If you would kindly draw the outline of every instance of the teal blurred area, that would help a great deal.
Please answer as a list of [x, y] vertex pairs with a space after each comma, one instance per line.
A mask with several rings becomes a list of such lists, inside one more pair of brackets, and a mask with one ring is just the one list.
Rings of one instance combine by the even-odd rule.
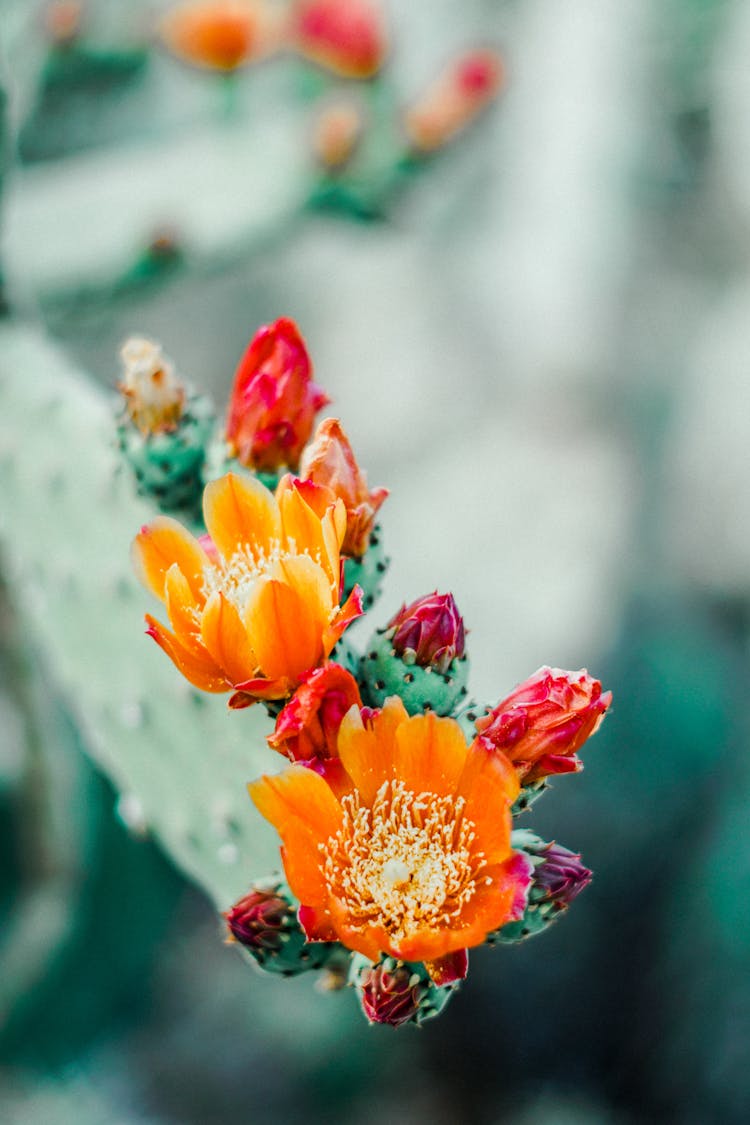
[[[317, 99], [352, 90], [286, 58], [241, 72], [231, 109], [216, 77], [181, 66], [154, 41], [154, 18], [165, 5], [89, 0], [75, 46], [50, 45], [48, 7], [0, 0], [5, 106], [2, 290], [6, 320], [43, 328], [58, 349], [109, 393], [118, 377], [117, 349], [131, 332], [156, 337], [192, 383], [224, 402], [238, 357], [259, 323], [294, 316], [371, 482], [392, 489], [382, 518], [391, 564], [375, 623], [429, 589], [452, 590], [468, 624], [474, 695], [494, 702], [542, 664], [588, 669], [615, 693], [611, 714], [586, 750], [584, 775], [559, 779], [527, 817], [537, 832], [582, 853], [596, 877], [568, 915], [538, 941], [472, 952], [470, 976], [443, 1015], [420, 1030], [367, 1027], [349, 990], [324, 995], [305, 977], [287, 981], [256, 973], [225, 945], [215, 909], [144, 832], [90, 758], [76, 703], [61, 692], [44, 653], [30, 643], [9, 567], [0, 606], [0, 1120], [17, 1125], [219, 1125], [231, 1121], [524, 1125], [744, 1125], [750, 1118], [750, 777], [748, 751], [750, 340], [750, 9], [740, 0], [569, 0], [391, 0], [386, 8], [394, 46], [383, 79], [359, 91], [379, 127], [365, 163], [339, 193], [325, 192], [310, 146]], [[481, 42], [501, 47], [509, 75], [502, 98], [468, 133], [423, 166], [391, 172], [400, 134], [396, 115], [454, 53]]]

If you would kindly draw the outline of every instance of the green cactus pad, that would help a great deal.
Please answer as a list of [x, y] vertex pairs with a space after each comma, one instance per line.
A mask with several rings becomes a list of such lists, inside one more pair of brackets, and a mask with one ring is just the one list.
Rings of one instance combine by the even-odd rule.
[[135, 476], [139, 493], [155, 501], [162, 510], [170, 512], [199, 512], [203, 485], [202, 474], [206, 446], [214, 424], [213, 406], [208, 396], [191, 396], [175, 430], [145, 435], [125, 416], [120, 419], [117, 430], [119, 448]]
[[467, 693], [468, 659], [464, 657], [453, 660], [446, 673], [442, 673], [433, 668], [407, 662], [395, 653], [391, 642], [394, 633], [393, 629], [385, 631], [378, 630], [371, 639], [360, 662], [360, 680], [363, 698], [369, 705], [380, 707], [388, 696], [399, 694], [409, 715], [418, 715], [430, 710], [442, 716], [451, 715]]
[[342, 601], [348, 597], [356, 585], [360, 586], [364, 593], [363, 607], [366, 612], [370, 610], [381, 593], [382, 581], [391, 560], [385, 555], [380, 525], [376, 525], [371, 534], [368, 549], [361, 558], [346, 558], [344, 570], [344, 589]]

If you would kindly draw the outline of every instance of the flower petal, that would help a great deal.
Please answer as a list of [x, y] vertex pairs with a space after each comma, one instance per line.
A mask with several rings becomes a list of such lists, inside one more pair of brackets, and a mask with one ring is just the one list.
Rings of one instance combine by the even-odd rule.
[[159, 516], [149, 524], [144, 526], [134, 540], [131, 552], [133, 567], [140, 582], [160, 600], [164, 601], [165, 578], [170, 567], [176, 563], [185, 577], [194, 599], [203, 602], [204, 570], [210, 565], [208, 557], [197, 540], [178, 521], [166, 516]]
[[199, 636], [199, 625], [202, 603], [195, 601], [188, 582], [176, 562], [167, 571], [165, 579], [164, 598], [170, 622], [175, 633], [183, 645], [200, 657], [206, 657], [205, 648]]
[[256, 672], [257, 662], [245, 629], [236, 607], [219, 591], [215, 591], [206, 604], [201, 621], [201, 636], [206, 648], [211, 656], [224, 671], [228, 680], [234, 685], [245, 681]]
[[399, 726], [408, 720], [408, 715], [400, 699], [394, 696], [387, 699], [381, 712], [375, 715], [370, 726], [364, 725], [359, 708], [353, 706], [343, 719], [338, 735], [338, 752], [345, 769], [359, 791], [362, 803], [367, 806], [371, 805], [382, 784], [394, 776], [395, 738]]
[[464, 816], [473, 822], [476, 828], [476, 848], [483, 852], [487, 863], [492, 864], [506, 858], [510, 849], [510, 807], [518, 795], [519, 785], [517, 775], [512, 765], [502, 752], [495, 750], [490, 743], [478, 736], [468, 750], [465, 767], [457, 785], [456, 794], [465, 798]]
[[244, 544], [252, 548], [256, 546], [267, 552], [271, 543], [281, 539], [281, 518], [274, 495], [254, 478], [230, 473], [209, 483], [204, 490], [203, 509], [205, 523], [211, 538], [224, 559], [230, 559]]
[[332, 588], [338, 592], [339, 568], [339, 554], [337, 536], [332, 530], [332, 518], [327, 517], [328, 509], [337, 504], [335, 495], [316, 497], [316, 503], [326, 502], [326, 506], [321, 516], [308, 501], [310, 492], [287, 475], [279, 483], [276, 494], [281, 513], [285, 546], [300, 551], [305, 547], [313, 558], [318, 558], [327, 575]]
[[394, 774], [414, 793], [426, 792], [445, 796], [454, 792], [465, 765], [468, 751], [465, 738], [457, 722], [447, 719], [439, 719], [433, 712], [423, 715], [411, 717], [397, 728], [395, 742], [396, 748]]
[[262, 815], [274, 825], [285, 842], [288, 829], [302, 827], [310, 831], [319, 843], [324, 843], [339, 830], [342, 817], [342, 808], [324, 780], [313, 771], [301, 766], [294, 765], [275, 775], [265, 775], [247, 787], [251, 798]]
[[251, 643], [263, 675], [269, 679], [286, 678], [293, 682], [298, 681], [302, 674], [319, 663], [323, 656], [322, 623], [314, 605], [308, 602], [303, 593], [279, 580], [262, 578], [257, 581], [246, 606], [245, 623]]
[[232, 686], [227, 683], [222, 671], [210, 657], [207, 652], [202, 656], [188, 648], [172, 633], [150, 615], [146, 615], [147, 631], [167, 654], [181, 673], [196, 687], [205, 691], [217, 693], [227, 691]]
[[465, 979], [468, 973], [468, 954], [466, 949], [460, 949], [435, 960], [426, 962], [425, 966], [434, 984], [440, 987]]
[[357, 585], [352, 591], [345, 603], [340, 607], [337, 614], [332, 623], [323, 632], [323, 645], [326, 656], [332, 651], [342, 634], [350, 624], [364, 613], [364, 594], [362, 588]]

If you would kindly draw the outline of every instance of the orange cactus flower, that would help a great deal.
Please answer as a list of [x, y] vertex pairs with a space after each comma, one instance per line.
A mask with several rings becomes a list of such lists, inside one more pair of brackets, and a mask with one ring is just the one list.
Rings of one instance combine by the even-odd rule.
[[265, 776], [248, 787], [257, 809], [278, 829], [283, 843], [282, 855], [289, 884], [302, 905], [298, 914], [309, 940], [335, 940], [375, 961], [383, 954], [413, 962], [424, 961], [435, 980], [456, 979], [459, 952], [482, 943], [490, 932], [524, 913], [531, 869], [527, 858], [511, 849], [511, 806], [520, 790], [516, 774], [508, 760], [476, 739], [469, 747], [457, 722], [431, 713], [410, 718], [398, 697], [389, 698], [381, 712], [366, 712], [353, 705], [343, 720], [338, 735], [338, 754], [349, 782], [335, 791], [315, 770], [295, 764], [277, 776]]
[[327, 418], [320, 423], [313, 440], [303, 453], [299, 471], [299, 477], [325, 489], [326, 502], [331, 503], [338, 497], [346, 506], [347, 524], [346, 534], [342, 546], [342, 555], [361, 559], [367, 548], [377, 512], [389, 493], [388, 489], [381, 487], [369, 490], [365, 473], [360, 469], [347, 436], [337, 419]]
[[267, 53], [275, 44], [273, 12], [260, 0], [187, 0], [169, 11], [162, 22], [160, 30], [165, 43], [171, 52], [188, 63], [210, 69], [231, 72]]
[[380, 69], [386, 55], [387, 40], [382, 12], [379, 6], [370, 0], [299, 0], [294, 9], [291, 24], [291, 39], [300, 53], [342, 77], [360, 79], [370, 78]]
[[443, 146], [464, 130], [498, 93], [503, 83], [504, 69], [501, 57], [496, 51], [487, 48], [470, 52], [453, 61], [449, 66], [422, 95], [405, 115], [404, 126], [411, 145], [416, 152], [429, 153]]
[[171, 630], [147, 614], [148, 631], [192, 685], [210, 692], [235, 691], [240, 706], [261, 699], [281, 699], [289, 696], [306, 671], [324, 662], [344, 630], [361, 612], [361, 592], [357, 588], [341, 607], [339, 547], [346, 529], [344, 504], [331, 505], [321, 516], [311, 509], [289, 476], [282, 479], [275, 495], [257, 481], [230, 473], [206, 486], [203, 499], [204, 517], [210, 540], [206, 545], [191, 535], [179, 522], [164, 515], [143, 528], [133, 544], [133, 562], [141, 582], [166, 605]]

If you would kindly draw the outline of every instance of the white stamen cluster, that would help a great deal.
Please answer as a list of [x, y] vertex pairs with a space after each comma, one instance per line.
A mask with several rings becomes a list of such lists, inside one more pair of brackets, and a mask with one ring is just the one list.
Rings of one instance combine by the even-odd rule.
[[343, 798], [344, 819], [340, 830], [323, 845], [325, 879], [332, 894], [346, 903], [351, 920], [359, 930], [381, 925], [396, 943], [407, 939], [426, 929], [458, 924], [462, 908], [472, 898], [483, 861], [482, 853], [474, 851], [475, 824], [463, 816], [464, 798], [409, 791], [401, 780], [382, 784], [371, 809], [362, 805], [356, 792]]
[[287, 556], [288, 552], [283, 552], [279, 540], [272, 540], [266, 548], [259, 545], [243, 544], [223, 565], [210, 565], [204, 569], [203, 595], [207, 598], [218, 590], [231, 602], [242, 616], [253, 588], [258, 578], [267, 573], [274, 563]]
[[123, 366], [123, 374], [119, 387], [126, 399], [129, 412], [135, 424], [146, 431], [153, 431], [176, 423], [182, 414], [185, 398], [185, 389], [171, 362], [164, 354], [159, 344], [143, 337], [131, 337], [124, 343], [120, 353]]

